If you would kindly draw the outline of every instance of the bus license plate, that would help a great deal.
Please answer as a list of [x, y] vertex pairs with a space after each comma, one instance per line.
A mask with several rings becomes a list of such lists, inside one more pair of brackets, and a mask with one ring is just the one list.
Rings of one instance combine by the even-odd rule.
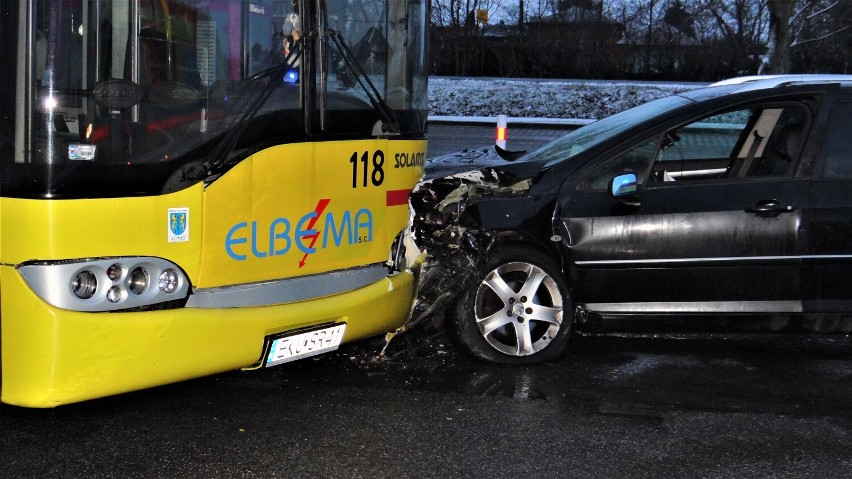
[[309, 357], [336, 350], [342, 342], [346, 324], [344, 323], [327, 328], [297, 334], [276, 339], [272, 343], [265, 365], [267, 367], [273, 366]]

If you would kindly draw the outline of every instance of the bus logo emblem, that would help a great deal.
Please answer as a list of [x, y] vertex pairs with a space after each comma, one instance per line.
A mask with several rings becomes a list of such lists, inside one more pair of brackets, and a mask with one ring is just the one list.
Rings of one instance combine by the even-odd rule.
[[168, 211], [168, 243], [179, 242], [185, 242], [189, 241], [189, 208], [170, 208]]

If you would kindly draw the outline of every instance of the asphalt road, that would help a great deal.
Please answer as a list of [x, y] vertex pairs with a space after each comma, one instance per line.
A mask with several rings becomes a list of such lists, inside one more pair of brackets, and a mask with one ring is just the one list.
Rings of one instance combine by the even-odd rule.
[[[495, 142], [496, 126], [461, 125], [451, 124], [430, 124], [428, 132], [429, 143], [427, 149], [427, 159], [451, 153], [480, 148], [493, 147]], [[524, 150], [531, 151], [563, 135], [570, 130], [554, 128], [533, 128], [510, 125], [508, 131], [507, 150]]]
[[[29, 410], [0, 404], [0, 478], [69, 477], [73, 478], [410, 477], [638, 477], [657, 478], [852, 477], [852, 338], [773, 337], [682, 339], [660, 338], [574, 337], [567, 356], [553, 363], [524, 367], [484, 365], [462, 354], [440, 334], [429, 338], [415, 332], [396, 343], [387, 356], [379, 358], [382, 340], [361, 342], [324, 356], [254, 372], [234, 372], [49, 410]], [[480, 147], [481, 131], [432, 127], [430, 153]], [[440, 134], [453, 140], [447, 145], [435, 140]]]
[[852, 343], [847, 339], [681, 339], [575, 338], [570, 352], [556, 363], [527, 367], [497, 367], [473, 362], [439, 337], [425, 344], [417, 341], [393, 358], [377, 359], [378, 343], [367, 341], [318, 358], [255, 372], [235, 372], [51, 410], [29, 410], [0, 405], [0, 476], [7, 478], [52, 477], [155, 477], [160, 478], [315, 477], [850, 477], [852, 466]]

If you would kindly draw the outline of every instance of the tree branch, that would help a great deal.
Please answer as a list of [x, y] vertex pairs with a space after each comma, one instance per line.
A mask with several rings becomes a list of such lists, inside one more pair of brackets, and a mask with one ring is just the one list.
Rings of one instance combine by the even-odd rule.
[[835, 2], [823, 9], [813, 13], [807, 17], [805, 18], [808, 19], [808, 20], [815, 17], [820, 15], [830, 10], [839, 4], [839, 3], [840, 2], [836, 1]]
[[795, 42], [791, 44], [791, 48], [795, 47], [809, 43], [821, 41], [831, 37], [839, 33], [852, 28], [852, 26], [845, 26], [845, 27], [817, 38], [814, 38]]

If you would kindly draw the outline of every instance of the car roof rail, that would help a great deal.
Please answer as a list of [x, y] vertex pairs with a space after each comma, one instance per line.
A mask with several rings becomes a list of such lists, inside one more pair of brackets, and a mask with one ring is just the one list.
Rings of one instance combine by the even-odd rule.
[[852, 83], [852, 75], [836, 74], [782, 74], [780, 75], [760, 75], [736, 77], [724, 80], [714, 83], [708, 86], [723, 86], [740, 85], [743, 87], [737, 91], [745, 91], [772, 88], [794, 84], [840, 83]]

